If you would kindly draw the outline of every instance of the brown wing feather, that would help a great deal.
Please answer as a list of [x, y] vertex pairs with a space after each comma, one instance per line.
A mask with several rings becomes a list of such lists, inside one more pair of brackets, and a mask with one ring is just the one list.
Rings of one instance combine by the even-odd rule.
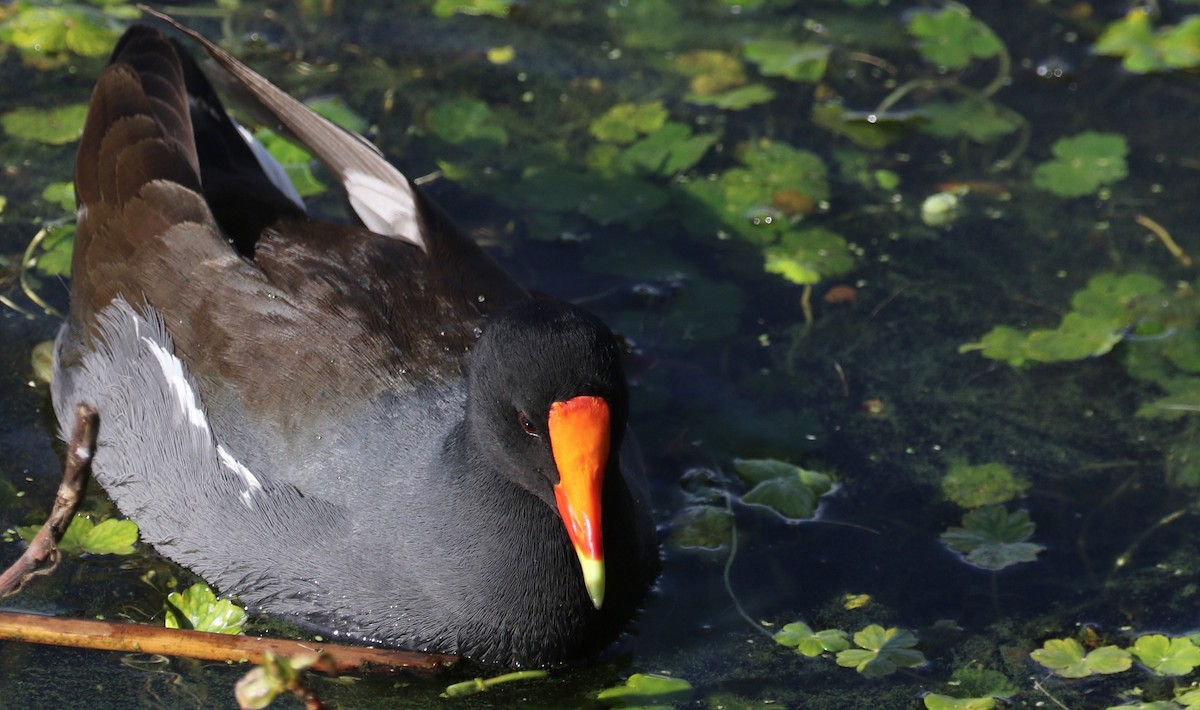
[[[74, 267], [72, 322], [90, 339], [96, 313], [119, 296], [137, 307], [146, 302], [162, 315], [181, 358], [216, 402], [234, 398], [247, 414], [273, 413], [288, 429], [309, 411], [331, 412], [365, 401], [383, 388], [397, 390], [463, 376], [467, 353], [485, 317], [524, 293], [468, 239], [466, 248], [449, 249], [460, 239], [434, 239], [432, 252], [361, 229], [286, 217], [263, 232], [252, 260], [241, 257], [228, 243], [201, 193], [186, 96], [170, 83], [182, 80], [173, 47], [152, 30], [119, 47], [95, 89], [77, 161], [77, 190], [80, 212]], [[429, 225], [439, 233], [454, 228], [421, 201]], [[263, 367], [286, 354], [290, 369]]]

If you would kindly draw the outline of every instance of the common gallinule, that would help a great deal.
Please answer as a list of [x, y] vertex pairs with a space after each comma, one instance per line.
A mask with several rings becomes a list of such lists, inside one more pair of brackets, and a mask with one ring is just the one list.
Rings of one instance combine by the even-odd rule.
[[92, 96], [75, 168], [78, 214], [69, 318], [57, 338], [52, 390], [59, 421], [68, 427], [76, 401], [94, 403], [101, 415], [94, 475], [155, 548], [251, 607], [346, 637], [408, 648], [460, 654], [483, 662], [518, 665], [558, 663], [587, 656], [608, 644], [624, 629], [657, 573], [657, 548], [640, 455], [627, 429], [627, 388], [614, 335], [594, 316], [562, 301], [532, 298], [440, 213], [364, 139], [329, 123], [196, 34], [237, 90], [281, 130], [311, 148], [341, 181], [366, 228], [315, 221], [269, 177], [196, 64], [154, 28], [138, 25], [122, 37]]

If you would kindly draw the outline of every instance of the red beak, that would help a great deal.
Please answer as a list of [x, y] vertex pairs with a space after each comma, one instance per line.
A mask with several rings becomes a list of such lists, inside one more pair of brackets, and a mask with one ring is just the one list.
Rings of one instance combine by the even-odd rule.
[[605, 582], [601, 519], [601, 502], [604, 473], [610, 452], [610, 411], [604, 399], [593, 396], [578, 396], [565, 401], [552, 403], [548, 424], [552, 452], [559, 475], [559, 482], [554, 488], [558, 509], [580, 562], [585, 587], [595, 607], [599, 610], [604, 600]]

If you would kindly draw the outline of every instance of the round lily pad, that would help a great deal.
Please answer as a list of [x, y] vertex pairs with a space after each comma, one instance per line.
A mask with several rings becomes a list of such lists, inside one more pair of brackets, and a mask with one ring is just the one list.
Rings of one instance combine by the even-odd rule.
[[1114, 183], [1126, 177], [1128, 173], [1125, 157], [1128, 152], [1128, 144], [1122, 135], [1093, 132], [1085, 132], [1075, 136], [1059, 139], [1052, 147], [1054, 159], [1037, 166], [1033, 176], [1035, 186], [1064, 197], [1078, 197], [1092, 194], [1102, 186]]

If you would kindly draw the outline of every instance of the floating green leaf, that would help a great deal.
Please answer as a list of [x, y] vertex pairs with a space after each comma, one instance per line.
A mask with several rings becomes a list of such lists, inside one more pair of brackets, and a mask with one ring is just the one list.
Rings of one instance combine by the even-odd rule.
[[120, 26], [100, 10], [77, 4], [65, 4], [52, 7], [30, 7], [22, 9], [0, 27], [0, 38], [18, 48], [26, 57], [64, 54], [69, 52], [80, 56], [101, 57], [111, 51], [120, 33]]
[[482, 101], [471, 98], [456, 98], [438, 105], [429, 113], [428, 120], [429, 126], [433, 133], [450, 143], [459, 144], [475, 141], [486, 142], [504, 146], [508, 144], [508, 135], [506, 129], [496, 121], [489, 106]]
[[683, 679], [654, 674], [635, 673], [628, 678], [625, 684], [601, 691], [596, 699], [611, 707], [625, 707], [654, 706], [672, 703], [686, 698], [692, 691], [691, 683]]
[[340, 126], [354, 132], [363, 133], [368, 129], [368, 123], [366, 119], [355, 111], [340, 97], [325, 97], [305, 101], [306, 105], [318, 114]]
[[1164, 67], [1152, 25], [1145, 9], [1138, 7], [1131, 10], [1123, 19], [1112, 22], [1097, 39], [1094, 49], [1098, 54], [1123, 57], [1123, 63], [1127, 70], [1142, 73], [1159, 70]]
[[317, 653], [301, 654], [293, 656], [277, 656], [268, 650], [264, 652], [263, 662], [247, 672], [235, 685], [235, 697], [241, 710], [264, 710], [280, 695], [293, 692], [301, 683], [300, 672], [307, 669], [319, 660], [321, 656]]
[[993, 697], [966, 698], [959, 698], [933, 693], [923, 696], [923, 702], [927, 710], [993, 710], [997, 704]]
[[764, 506], [791, 520], [800, 520], [813, 518], [818, 504], [818, 496], [812, 489], [796, 479], [777, 479], [759, 484], [743, 495], [742, 501], [747, 504]]
[[47, 185], [43, 190], [41, 194], [42, 199], [49, 203], [57, 205], [65, 211], [74, 213], [75, 207], [75, 196], [73, 182], [54, 182]]
[[941, 535], [941, 540], [951, 549], [966, 554], [966, 561], [984, 569], [997, 570], [1022, 562], [1034, 561], [1043, 547], [1027, 541], [1035, 530], [1035, 525], [1024, 510], [1011, 514], [1001, 506], [987, 506], [965, 514], [962, 527], [952, 527]]
[[1042, 648], [1033, 651], [1030, 655], [1037, 662], [1060, 676], [1068, 678], [1081, 678], [1096, 674], [1111, 674], [1128, 670], [1132, 664], [1132, 658], [1128, 652], [1115, 646], [1104, 646], [1085, 654], [1082, 645], [1074, 639], [1050, 639], [1045, 642]]
[[810, 519], [815, 515], [819, 502], [819, 498], [833, 489], [833, 478], [827, 474], [808, 470], [773, 459], [735, 460], [735, 469], [742, 479], [755, 484], [743, 497], [741, 502], [752, 505], [759, 505], [769, 508], [785, 518], [794, 521]]
[[1200, 689], [1190, 688], [1180, 688], [1176, 690], [1175, 701], [1183, 706], [1188, 710], [1200, 710]]
[[1003, 503], [1023, 494], [1029, 487], [1029, 482], [1014, 475], [1009, 467], [998, 463], [992, 463], [972, 466], [964, 463], [953, 464], [942, 482], [943, 491], [948, 499], [964, 508], [971, 509], [992, 504]]
[[81, 103], [45, 110], [26, 108], [17, 109], [0, 115], [0, 123], [8, 134], [18, 138], [55, 145], [62, 145], [74, 142], [79, 139], [87, 112], [87, 105]]
[[1187, 637], [1170, 638], [1161, 634], [1139, 636], [1131, 650], [1132, 654], [1137, 657], [1138, 661], [1160, 675], [1186, 675], [1200, 664], [1200, 649]]
[[658, 130], [633, 144], [614, 156], [614, 163], [627, 174], [654, 173], [670, 176], [692, 167], [698, 162], [718, 138], [715, 134], [692, 135], [691, 127], [681, 123], [668, 122]]
[[216, 633], [239, 634], [246, 620], [245, 611], [227, 599], [218, 599], [212, 589], [203, 583], [196, 583], [182, 593], [172, 592], [167, 599], [165, 624], [168, 628], [187, 629]]
[[846, 138], [861, 147], [872, 149], [883, 148], [928, 121], [927, 117], [917, 112], [877, 114], [846, 110], [838, 101], [814, 104], [811, 117], [814, 124], [835, 134]]
[[1193, 16], [1185, 19], [1175, 27], [1162, 30], [1159, 46], [1164, 64], [1170, 69], [1192, 69], [1200, 66], [1200, 17]]
[[854, 642], [859, 648], [840, 651], [835, 658], [839, 666], [852, 667], [868, 677], [879, 677], [891, 674], [899, 668], [915, 667], [927, 662], [922, 653], [914, 648], [917, 642], [915, 635], [910, 631], [894, 627], [886, 629], [878, 625], [871, 625], [854, 634]]
[[1176, 26], [1168, 26], [1156, 31], [1145, 8], [1135, 7], [1123, 18], [1109, 24], [1093, 46], [1096, 53], [1109, 56], [1121, 57], [1123, 66], [1128, 70], [1137, 73], [1145, 73], [1179, 69], [1188, 69], [1200, 66], [1200, 17], [1189, 17]]
[[76, 227], [74, 222], [52, 226], [46, 228], [45, 237], [39, 245], [37, 254], [33, 257], [32, 265], [38, 272], [48, 276], [70, 276], [71, 271], [72, 257]]
[[826, 629], [815, 633], [811, 627], [802, 622], [794, 622], [786, 625], [773, 636], [774, 640], [784, 646], [795, 648], [797, 652], [809, 657], [815, 657], [827, 652], [836, 654], [849, 648], [850, 644], [847, 632], [839, 629]]
[[[61, 537], [58, 544], [58, 548], [67, 554], [77, 555], [84, 552], [84, 541], [87, 536], [95, 527], [95, 523], [85, 515], [76, 513]], [[35, 533], [39, 526], [34, 526], [33, 529]]]
[[764, 269], [769, 273], [777, 274], [796, 284], [812, 285], [850, 271], [855, 265], [856, 257], [843, 237], [823, 227], [816, 227], [786, 232], [778, 243], [764, 249]]
[[[89, 516], [77, 512], [56, 546], [64, 553], [74, 555], [86, 553], [99, 555], [103, 554], [126, 555], [133, 553], [138, 536], [138, 526], [131, 520], [107, 519], [96, 525]], [[36, 536], [42, 525], [18, 527], [18, 534], [23, 540], [30, 541]]]
[[1020, 119], [1010, 111], [1002, 109], [995, 103], [978, 97], [969, 97], [955, 101], [931, 101], [921, 105], [921, 110], [930, 120], [921, 127], [926, 133], [945, 138], [955, 138], [959, 136], [965, 136], [978, 143], [990, 143], [1021, 128]]
[[909, 33], [918, 39], [918, 49], [927, 60], [952, 70], [964, 69], [973, 59], [985, 59], [997, 56], [1004, 51], [1003, 43], [985, 24], [971, 17], [969, 11], [960, 4], [934, 12], [915, 12], [908, 26]]
[[597, 140], [625, 144], [632, 143], [641, 135], [655, 133], [664, 127], [669, 116], [661, 101], [640, 104], [629, 102], [616, 104], [592, 122], [588, 130]]
[[1057, 329], [1036, 330], [1029, 333], [1025, 345], [1025, 351], [1029, 359], [1041, 362], [1054, 362], [1075, 361], [1106, 354], [1124, 338], [1123, 330], [1114, 328], [1113, 319], [1104, 316], [1073, 312], [1066, 314]]
[[[784, 143], [763, 140], [740, 146], [739, 158], [745, 167], [737, 167], [726, 171], [715, 180], [696, 180], [686, 184], [685, 188], [690, 195], [708, 208], [727, 226], [757, 244], [764, 245], [772, 243], [797, 220], [815, 209], [817, 204], [829, 198], [829, 186], [826, 166], [819, 156], [810, 152], [796, 149]], [[713, 228], [712, 222], [707, 220], [708, 228]]]
[[135, 522], [131, 520], [106, 519], [97, 524], [83, 535], [81, 542], [81, 547], [83, 551], [94, 554], [107, 554], [124, 555], [132, 553], [138, 538], [139, 529]]
[[1003, 673], [972, 664], [958, 668], [953, 673], [950, 680], [950, 684], [954, 689], [956, 694], [965, 697], [980, 697], [1009, 698], [1020, 692], [1020, 688]]
[[724, 547], [730, 540], [734, 522], [734, 515], [727, 508], [711, 505], [700, 505], [686, 508], [679, 513], [672, 522], [670, 541], [674, 548], [714, 550]]
[[994, 360], [1005, 361], [1014, 366], [1024, 365], [1029, 359], [1026, 346], [1027, 338], [1026, 334], [1014, 328], [1006, 326], [996, 326], [978, 341], [960, 346], [959, 352], [979, 351], [982, 356]]
[[979, 341], [961, 346], [960, 352], [977, 350], [990, 359], [1003, 360], [1018, 367], [1029, 362], [1057, 362], [1077, 360], [1106, 354], [1124, 338], [1126, 330], [1144, 316], [1149, 309], [1159, 307], [1154, 297], [1162, 293], [1165, 287], [1158, 278], [1140, 273], [1122, 275], [1103, 273], [1092, 278], [1084, 289], [1076, 293], [1072, 300], [1073, 310], [1067, 314], [1058, 328], [1037, 330], [1025, 334], [1006, 326], [996, 327]]
[[715, 50], [697, 50], [680, 54], [675, 59], [674, 66], [679, 72], [691, 78], [690, 85], [691, 93], [697, 97], [708, 97], [727, 92], [746, 83], [746, 74], [741, 61], [727, 52]]
[[292, 143], [266, 128], [259, 128], [253, 135], [283, 167], [288, 178], [300, 196], [307, 197], [324, 192], [328, 187], [314, 175], [313, 169], [316, 163], [311, 153]]
[[623, 31], [623, 46], [630, 48], [669, 49], [676, 50], [688, 35], [690, 27], [685, 21], [684, 15], [686, 11], [677, 6], [672, 0], [639, 0], [639, 2], [621, 3], [612, 4], [605, 9], [611, 17], [617, 21]]
[[1128, 170], [1125, 158], [1128, 152], [1127, 142], [1122, 135], [1091, 132], [1085, 132], [1075, 136], [1060, 139], [1053, 144], [1052, 149], [1055, 159], [1041, 164], [1034, 171], [1034, 184], [1038, 187], [1064, 197], [1078, 197], [1092, 194], [1103, 185], [1111, 184], [1126, 177]]
[[766, 76], [780, 76], [794, 81], [812, 83], [820, 81], [826, 70], [830, 50], [827, 46], [809, 43], [801, 44], [785, 40], [771, 40], [761, 39], [748, 42], [745, 47], [745, 57], [759, 66], [759, 71]]
[[477, 16], [486, 15], [498, 17], [506, 17], [515, 0], [435, 0], [432, 10], [434, 15], [440, 17], [448, 17], [455, 14], [460, 14]]
[[767, 86], [762, 84], [748, 84], [721, 93], [701, 94], [690, 94], [685, 97], [688, 102], [699, 105], [705, 105], [727, 110], [740, 110], [756, 105], [771, 101], [775, 96], [775, 92]]
[[787, 462], [775, 459], [735, 459], [733, 463], [735, 470], [740, 478], [747, 483], [756, 484], [775, 479], [795, 476], [804, 469]]

